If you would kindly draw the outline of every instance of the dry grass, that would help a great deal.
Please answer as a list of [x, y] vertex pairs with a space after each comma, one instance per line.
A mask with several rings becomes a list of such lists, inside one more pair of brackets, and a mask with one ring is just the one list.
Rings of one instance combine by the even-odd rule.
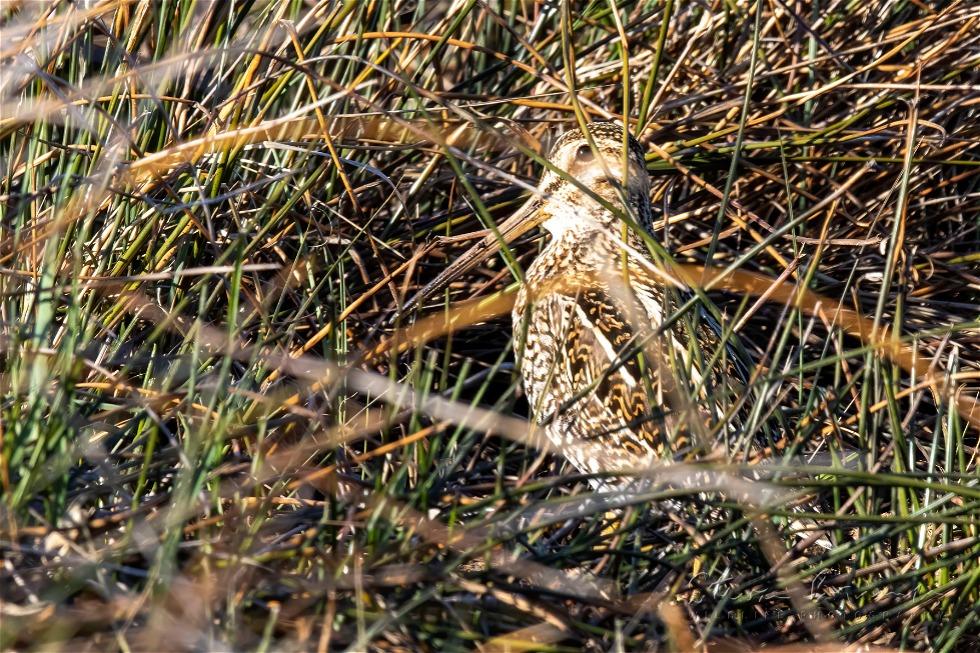
[[[844, 645], [944, 651], [973, 650], [980, 641], [980, 500], [976, 461], [980, 414], [980, 15], [975, 2], [738, 0], [593, 2], [343, 1], [40, 0], [0, 4], [0, 322], [2, 326], [0, 646], [20, 650], [460, 650], [837, 650]], [[474, 232], [517, 207], [540, 172], [541, 152], [560, 129], [590, 117], [625, 117], [646, 145], [660, 222], [650, 244], [722, 324], [729, 340], [752, 357], [755, 416], [778, 426], [766, 459], [671, 468], [672, 482], [600, 498], [531, 429], [514, 368], [508, 310], [517, 281], [498, 258], [419, 313], [397, 316], [404, 300], [469, 244], [439, 239]], [[510, 267], [526, 267], [540, 243], [526, 238], [506, 253]]]

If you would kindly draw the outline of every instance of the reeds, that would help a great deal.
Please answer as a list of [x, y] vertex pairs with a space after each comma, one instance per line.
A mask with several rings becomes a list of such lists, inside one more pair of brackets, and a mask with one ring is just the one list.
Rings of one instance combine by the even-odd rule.
[[[844, 643], [936, 651], [973, 650], [980, 632], [977, 452], [980, 375], [980, 16], [974, 2], [722, 0], [432, 2], [109, 0], [84, 4], [52, 1], [0, 5], [0, 322], [2, 326], [0, 639], [4, 648], [337, 650], [749, 650], [764, 645], [841, 647]], [[414, 315], [399, 313], [406, 298], [469, 244], [450, 240], [504, 219], [536, 181], [548, 140], [580, 119], [625, 116], [649, 150], [664, 269], [686, 281], [752, 359], [756, 417], [780, 424], [766, 455], [719, 465], [688, 463], [717, 481], [708, 491], [678, 483], [600, 498], [534, 433], [517, 383], [508, 312], [517, 277], [539, 245], [527, 238]], [[785, 503], [749, 502], [731, 488], [763, 470], [752, 487]]]

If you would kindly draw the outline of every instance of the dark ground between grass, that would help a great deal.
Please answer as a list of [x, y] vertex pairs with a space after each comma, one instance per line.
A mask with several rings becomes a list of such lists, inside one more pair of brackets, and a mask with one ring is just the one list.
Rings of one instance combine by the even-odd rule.
[[[845, 644], [967, 652], [980, 647], [980, 488], [976, 465], [980, 376], [980, 8], [976, 1], [845, 0], [556, 1], [25, 1], [0, 5], [0, 343], [0, 550], [0, 646], [16, 650], [754, 650], [839, 650]], [[392, 320], [405, 299], [468, 246], [440, 241], [506, 218], [537, 180], [548, 141], [581, 118], [624, 118], [649, 150], [658, 239], [688, 271], [730, 269], [707, 294], [756, 365], [752, 386], [782, 436], [765, 457], [709, 467], [721, 480], [700, 492], [660, 486], [605, 507], [562, 459], [528, 445], [527, 407], [518, 387], [507, 308], [517, 284], [498, 256], [418, 313]], [[761, 515], [733, 491], [738, 478], [765, 463], [773, 470], [754, 490], [793, 494]], [[510, 253], [525, 268], [542, 241], [525, 237]], [[686, 507], [678, 513], [662, 509], [668, 494]]]

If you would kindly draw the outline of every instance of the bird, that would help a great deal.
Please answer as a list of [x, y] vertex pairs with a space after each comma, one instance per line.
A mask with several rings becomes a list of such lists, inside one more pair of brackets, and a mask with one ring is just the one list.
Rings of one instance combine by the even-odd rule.
[[[526, 203], [415, 294], [406, 307], [415, 307], [523, 234], [540, 226], [550, 238], [528, 267], [513, 307], [514, 347], [532, 417], [554, 449], [563, 453], [577, 471], [589, 476], [594, 489], [609, 489], [623, 471], [637, 467], [638, 461], [677, 461], [726, 454], [728, 440], [737, 437], [740, 415], [744, 414], [746, 364], [731, 347], [713, 316], [690, 299], [692, 292], [648, 246], [654, 238], [650, 183], [643, 146], [617, 121], [595, 121], [567, 130], [553, 143], [539, 184]], [[677, 307], [695, 307], [678, 317]]]

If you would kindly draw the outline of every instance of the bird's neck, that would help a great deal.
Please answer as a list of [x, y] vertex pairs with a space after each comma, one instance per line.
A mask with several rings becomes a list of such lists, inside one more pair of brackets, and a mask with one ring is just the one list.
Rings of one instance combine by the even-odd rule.
[[[556, 240], [611, 237], [622, 239], [623, 222], [617, 215], [590, 197], [582, 195], [570, 197], [552, 204], [548, 211], [549, 217], [542, 223], [542, 227]], [[638, 223], [640, 227], [649, 231], [652, 227], [652, 210], [646, 197], [631, 198], [629, 214]], [[631, 243], [635, 239], [628, 236]]]
[[[642, 248], [642, 238], [624, 224], [620, 218], [608, 211], [583, 216], [584, 212], [560, 211], [551, 215], [541, 226], [551, 235], [549, 248], [567, 249], [573, 245], [579, 244], [597, 251], [607, 253], [611, 250], [618, 250], [624, 245]], [[646, 228], [648, 226], [641, 221], [640, 226]]]
[[617, 261], [624, 252], [631, 254], [641, 250], [640, 239], [629, 229], [624, 241], [621, 221], [586, 224], [581, 222], [555, 223], [544, 225], [552, 235], [544, 249], [534, 260], [529, 271], [529, 278], [560, 276], [571, 270], [577, 274], [604, 269], [613, 261]]

